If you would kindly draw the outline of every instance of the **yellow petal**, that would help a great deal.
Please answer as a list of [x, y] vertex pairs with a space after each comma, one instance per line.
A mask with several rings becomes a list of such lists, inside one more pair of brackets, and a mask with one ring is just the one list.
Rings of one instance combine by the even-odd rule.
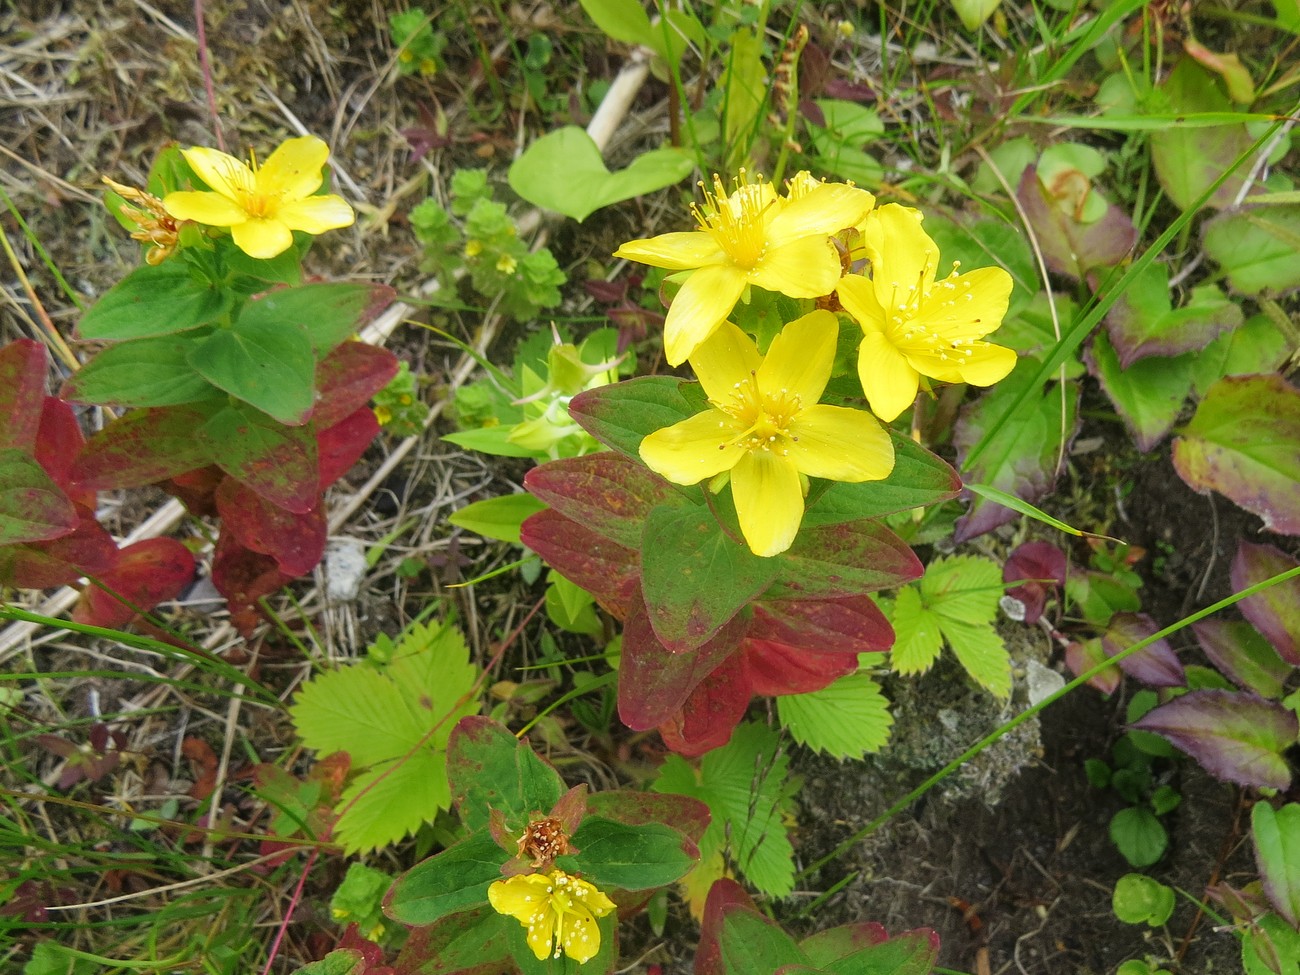
[[550, 878], [543, 874], [528, 874], [494, 882], [489, 886], [488, 897], [490, 904], [497, 913], [515, 918], [525, 924], [531, 923], [533, 916], [541, 909], [549, 909], [549, 895], [547, 891], [551, 884]]
[[775, 394], [779, 391], [798, 397], [805, 407], [817, 404], [831, 375], [839, 331], [835, 316], [827, 310], [816, 310], [786, 325], [773, 341], [757, 373], [759, 389], [768, 394]]
[[894, 451], [892, 441], [876, 419], [865, 411], [827, 405], [816, 405], [800, 413], [789, 425], [788, 456], [798, 470], [806, 475], [850, 482], [884, 479], [894, 467]]
[[800, 480], [794, 464], [765, 450], [745, 452], [733, 469], [731, 479], [733, 496], [742, 532], [752, 552], [762, 557], [775, 556], [787, 550], [793, 542], [803, 515], [804, 505]]
[[600, 933], [598, 925], [591, 913], [581, 905], [575, 904], [570, 912], [562, 918], [559, 933], [561, 946], [565, 954], [581, 964], [586, 962], [598, 953], [600, 945]]
[[310, 195], [318, 189], [323, 181], [322, 170], [329, 157], [329, 148], [321, 139], [310, 135], [286, 140], [262, 163], [256, 172], [257, 192], [278, 196], [288, 201], [298, 200]]
[[1017, 355], [1013, 350], [992, 344], [976, 341], [969, 346], [972, 354], [963, 364], [960, 370], [962, 381], [981, 387], [990, 386], [1004, 378], [1014, 369], [1017, 361]]
[[236, 245], [251, 257], [259, 259], [270, 259], [287, 250], [293, 243], [291, 231], [284, 223], [274, 219], [249, 219], [232, 227], [232, 236]]
[[539, 961], [546, 960], [554, 952], [554, 947], [556, 920], [555, 912], [548, 907], [544, 914], [533, 922], [528, 924], [526, 938], [527, 944]]
[[919, 386], [919, 374], [906, 357], [879, 331], [866, 332], [859, 350], [858, 369], [860, 380], [872, 411], [885, 422], [892, 421], [912, 404], [916, 397]]
[[238, 199], [240, 193], [250, 191], [255, 184], [254, 174], [244, 162], [223, 152], [206, 147], [194, 147], [180, 151], [193, 171], [210, 189], [229, 198]]
[[861, 275], [852, 274], [841, 277], [836, 289], [836, 293], [845, 310], [866, 330], [883, 332], [886, 324], [886, 313], [877, 297], [873, 282]]
[[708, 410], [671, 426], [658, 430], [643, 438], [640, 447], [640, 458], [654, 471], [674, 483], [690, 485], [732, 468], [745, 453], [744, 447], [734, 442], [744, 431], [737, 420], [718, 410]]
[[282, 204], [276, 208], [275, 217], [290, 229], [315, 234], [352, 225], [356, 217], [349, 204], [337, 195], [312, 196]]
[[602, 917], [614, 910], [616, 906], [613, 901], [591, 883], [574, 877], [570, 877], [570, 883], [573, 889], [574, 897], [588, 908], [595, 917]]
[[746, 333], [730, 322], [724, 322], [707, 340], [700, 344], [690, 356], [690, 363], [708, 398], [714, 403], [730, 403], [734, 398], [737, 385], [750, 383], [753, 373], [759, 370], [763, 361], [753, 341]]
[[921, 309], [916, 320], [930, 328], [947, 340], [981, 338], [999, 327], [1006, 312], [1013, 283], [1010, 274], [1000, 267], [985, 267], [939, 282], [930, 298]]
[[248, 219], [247, 213], [233, 201], [215, 192], [203, 191], [177, 191], [168, 194], [162, 201], [163, 208], [173, 217], [182, 220], [191, 220], [205, 225], [217, 227], [229, 227], [243, 222]]
[[749, 273], [749, 282], [759, 287], [797, 298], [811, 298], [826, 295], [836, 288], [842, 270], [838, 253], [827, 236], [818, 235], [801, 238], [779, 245], [769, 244], [763, 258]]
[[615, 257], [632, 260], [652, 266], [676, 270], [698, 268], [726, 262], [726, 254], [711, 235], [703, 232], [680, 232], [660, 235], [653, 238], [639, 239], [625, 243], [614, 252]]
[[692, 273], [673, 300], [665, 320], [664, 346], [667, 360], [673, 366], [679, 365], [687, 359], [703, 341], [707, 339], [730, 314], [745, 287], [746, 279], [744, 271], [729, 265], [718, 265], [699, 269]]
[[895, 203], [871, 211], [865, 222], [864, 242], [872, 262], [872, 277], [877, 285], [877, 295], [881, 294], [881, 288], [892, 288], [904, 292], [914, 287], [924, 292], [933, 284], [939, 257], [938, 247], [923, 230], [916, 210]]
[[859, 224], [874, 204], [874, 196], [867, 191], [841, 183], [821, 184], [789, 201], [773, 216], [768, 226], [767, 235], [770, 242], [777, 245], [809, 235], [832, 235]]

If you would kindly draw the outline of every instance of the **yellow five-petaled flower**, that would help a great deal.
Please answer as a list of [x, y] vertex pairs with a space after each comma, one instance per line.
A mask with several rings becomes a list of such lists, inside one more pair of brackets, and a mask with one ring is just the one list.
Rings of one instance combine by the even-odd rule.
[[785, 197], [778, 196], [770, 182], [750, 182], [742, 170], [735, 191], [728, 196], [719, 177], [715, 175], [713, 192], [706, 191], [704, 205], [691, 207], [699, 229], [630, 241], [615, 251], [615, 256], [675, 271], [692, 270], [670, 305], [664, 325], [665, 354], [670, 364], [679, 366], [726, 320], [749, 285], [797, 298], [817, 298], [831, 293], [841, 274], [841, 261], [830, 236], [859, 223], [875, 202], [872, 194], [846, 184], [819, 183], [803, 171], [794, 178]]
[[312, 135], [286, 140], [258, 167], [219, 151], [201, 146], [182, 150], [182, 155], [198, 177], [211, 189], [207, 191], [186, 190], [168, 193], [162, 205], [172, 217], [217, 227], [229, 227], [235, 244], [251, 257], [269, 260], [292, 246], [292, 230], [315, 234], [352, 225], [355, 218], [352, 208], [338, 195], [314, 195], [323, 182], [323, 169], [330, 153], [325, 143]]
[[850, 274], [838, 281], [837, 294], [841, 304], [865, 331], [858, 359], [859, 376], [871, 409], [885, 421], [893, 420], [915, 400], [923, 376], [946, 382], [964, 382], [985, 388], [1004, 378], [1016, 365], [1015, 351], [980, 340], [999, 326], [1007, 309], [1012, 286], [1011, 276], [1000, 267], [980, 268], [964, 274], [953, 273], [936, 281], [939, 250], [920, 225], [920, 212], [893, 203], [872, 211], [862, 225], [863, 247], [871, 265], [870, 278]]
[[492, 883], [488, 891], [489, 903], [498, 913], [515, 918], [527, 928], [526, 941], [537, 959], [543, 960], [552, 955], [558, 958], [562, 952], [581, 964], [593, 958], [600, 949], [600, 931], [595, 919], [609, 914], [616, 906], [604, 893], [588, 882], [555, 869], [547, 873], [537, 873], [514, 877]]
[[734, 500], [742, 532], [752, 552], [763, 557], [778, 555], [792, 544], [803, 516], [804, 475], [853, 482], [883, 479], [894, 469], [894, 450], [889, 436], [868, 412], [818, 403], [831, 374], [839, 329], [833, 314], [819, 309], [787, 325], [772, 343], [766, 357], [760, 356], [753, 341], [734, 324], [726, 323], [692, 355], [690, 362], [708, 397], [710, 409], [645, 437], [639, 449], [642, 458], [649, 467], [672, 482], [691, 485], [729, 470]]

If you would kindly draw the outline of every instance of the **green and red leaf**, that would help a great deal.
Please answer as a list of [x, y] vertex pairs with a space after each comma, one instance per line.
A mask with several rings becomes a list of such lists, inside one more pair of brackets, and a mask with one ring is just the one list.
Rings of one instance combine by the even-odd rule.
[[195, 561], [191, 552], [177, 540], [163, 537], [143, 540], [121, 549], [115, 562], [111, 567], [94, 578], [94, 585], [87, 587], [73, 615], [75, 621], [91, 625], [115, 628], [124, 626], [142, 612], [149, 612], [161, 602], [175, 597], [194, 578]]
[[364, 405], [396, 375], [400, 362], [390, 351], [361, 342], [344, 342], [332, 350], [316, 367], [315, 381], [317, 400], [312, 416], [318, 428], [325, 429], [342, 421]]
[[619, 618], [625, 618], [634, 602], [639, 600], [639, 557], [637, 552], [592, 531], [548, 508], [527, 518], [521, 527], [521, 539], [524, 545], [536, 552], [566, 578], [592, 593], [604, 608]]
[[90, 438], [73, 466], [72, 476], [79, 487], [94, 489], [136, 487], [164, 480], [207, 465], [212, 461], [208, 445], [196, 434], [211, 414], [191, 406], [178, 406], [133, 411], [114, 421]]
[[[277, 423], [268, 416], [242, 404], [232, 404], [222, 409], [199, 428], [195, 439], [205, 450], [208, 458], [228, 474], [274, 503], [294, 512], [307, 512], [319, 502], [319, 470], [316, 436], [312, 426], [290, 427]], [[192, 464], [187, 469], [204, 465]]]
[[29, 339], [20, 339], [0, 348], [0, 450], [15, 449], [31, 455], [35, 450], [44, 401], [48, 360], [44, 345]]
[[312, 351], [317, 358], [323, 356], [358, 331], [390, 304], [395, 296], [394, 290], [385, 285], [338, 282], [310, 284], [298, 287], [275, 290], [247, 303], [239, 314], [237, 326], [259, 329], [301, 329], [309, 338]]
[[[1285, 662], [1300, 666], [1300, 577], [1295, 577], [1242, 600], [1239, 604], [1242, 613], [1268, 641]], [[1239, 591], [1297, 567], [1300, 563], [1272, 545], [1258, 544], [1243, 540], [1239, 545], [1230, 570], [1230, 580], [1235, 590]]]
[[217, 490], [215, 499], [224, 532], [228, 532], [246, 549], [272, 557], [283, 574], [295, 577], [309, 573], [323, 558], [327, 536], [327, 528], [321, 504], [303, 513], [291, 512], [274, 504], [233, 478], [226, 478]]
[[629, 548], [640, 546], [645, 522], [652, 509], [661, 505], [675, 506], [683, 503], [676, 489], [641, 463], [617, 452], [607, 451], [578, 457], [556, 460], [534, 468], [525, 475], [524, 485], [532, 494], [563, 515]]

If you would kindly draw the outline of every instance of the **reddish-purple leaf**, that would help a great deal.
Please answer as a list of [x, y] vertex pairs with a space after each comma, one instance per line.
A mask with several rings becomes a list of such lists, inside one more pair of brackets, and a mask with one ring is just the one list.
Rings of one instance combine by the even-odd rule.
[[[204, 445], [210, 460], [251, 489], [290, 511], [306, 512], [319, 503], [319, 468], [314, 424], [292, 427], [278, 423], [268, 416], [243, 404], [233, 404], [222, 409], [198, 430], [196, 440]], [[202, 465], [192, 463], [188, 469]]]
[[1173, 309], [1166, 265], [1153, 262], [1134, 279], [1115, 301], [1106, 317], [1106, 326], [1121, 369], [1127, 370], [1137, 361], [1148, 356], [1171, 357], [1203, 349], [1220, 334], [1241, 325], [1243, 316], [1240, 305], [1230, 300], [1213, 283], [1193, 289], [1190, 298], [1179, 308]]
[[[1296, 577], [1240, 601], [1239, 606], [1243, 614], [1268, 640], [1284, 660], [1293, 665], [1300, 665], [1300, 577]], [[1243, 540], [1239, 545], [1230, 570], [1230, 580], [1235, 590], [1239, 591], [1296, 567], [1299, 563], [1271, 544], [1258, 544]]]
[[31, 455], [35, 450], [45, 394], [47, 358], [44, 346], [30, 339], [19, 339], [0, 349], [0, 449], [16, 449]]
[[668, 793], [659, 793], [630, 790], [616, 790], [594, 793], [587, 797], [587, 813], [633, 826], [660, 823], [677, 830], [697, 845], [710, 821], [711, 815], [708, 805], [690, 797]]
[[199, 517], [216, 517], [215, 494], [216, 490], [227, 476], [222, 470], [213, 464], [177, 475], [160, 485], [184, 504], [190, 514]]
[[658, 638], [650, 624], [643, 605], [639, 601], [625, 620], [619, 676], [618, 707], [621, 720], [631, 729], [641, 731], [661, 725], [679, 710], [696, 687], [716, 668], [733, 655], [738, 656], [737, 646], [743, 633], [743, 622], [736, 621], [722, 629], [714, 639], [694, 652], [679, 654], [670, 652]]
[[341, 421], [320, 432], [317, 436], [319, 473], [318, 490], [322, 492], [345, 474], [355, 465], [378, 434], [380, 427], [373, 410], [363, 405]]
[[1091, 223], [1081, 223], [1071, 211], [1068, 202], [1075, 187], [1069, 180], [1070, 170], [1064, 171], [1058, 178], [1066, 181], [1061, 186], [1045, 187], [1038, 177], [1037, 166], [1030, 164], [1023, 173], [1016, 195], [1042, 249], [1044, 259], [1051, 270], [1082, 281], [1091, 269], [1117, 266], [1135, 246], [1138, 234], [1130, 218], [1114, 204], [1109, 204], [1103, 217]]
[[1294, 488], [1300, 477], [1300, 391], [1277, 375], [1230, 376], [1216, 382], [1202, 399], [1193, 418], [1173, 444], [1173, 462], [1180, 476], [1197, 491], [1218, 490], [1237, 504], [1262, 518], [1266, 528], [1283, 534], [1300, 535], [1300, 492]]
[[208, 420], [208, 414], [191, 406], [179, 406], [131, 411], [92, 436], [73, 465], [72, 476], [78, 486], [93, 489], [136, 487], [160, 481], [207, 465], [212, 461], [207, 446], [195, 435], [200, 426]]
[[769, 640], [747, 639], [742, 642], [743, 660], [752, 693], [770, 696], [808, 693], [823, 689], [840, 677], [856, 672], [858, 668], [857, 652], [819, 652], [804, 645], [794, 646]]
[[1294, 669], [1282, 659], [1273, 647], [1256, 628], [1247, 622], [1210, 619], [1193, 624], [1192, 628], [1207, 656], [1219, 671], [1244, 690], [1256, 693], [1265, 698], [1276, 699], [1282, 697], [1285, 681]]
[[1190, 692], [1154, 709], [1132, 725], [1136, 729], [1158, 733], [1192, 756], [1210, 773], [1223, 780], [1250, 787], [1284, 790], [1290, 786], [1291, 772], [1283, 752], [1295, 743], [1300, 728], [1295, 713], [1282, 705], [1249, 694], [1220, 690], [1199, 690]]
[[659, 732], [666, 745], [675, 752], [689, 756], [698, 756], [726, 744], [747, 710], [752, 694], [752, 689], [742, 655], [733, 654], [711, 672], [696, 686], [679, 711], [658, 727]]
[[327, 529], [321, 505], [304, 513], [294, 513], [275, 505], [232, 478], [227, 478], [218, 489], [216, 495], [217, 510], [222, 519], [223, 531], [229, 531], [242, 546], [275, 559], [281, 572], [295, 577], [307, 574], [318, 564], [324, 553]]
[[873, 520], [865, 519], [801, 530], [791, 548], [782, 556], [769, 560], [779, 564], [779, 576], [766, 593], [768, 599], [815, 599], [834, 598], [899, 586], [920, 577], [924, 568], [911, 548], [885, 526]]
[[185, 546], [171, 538], [154, 538], [137, 542], [121, 550], [115, 565], [95, 578], [96, 585], [87, 587], [73, 615], [77, 622], [106, 627], [120, 627], [126, 625], [140, 612], [149, 612], [160, 602], [175, 597], [194, 577], [195, 563], [193, 556]]
[[[1186, 687], [1186, 677], [1184, 669], [1176, 654], [1163, 638], [1119, 661], [1119, 666], [1129, 675], [1151, 687]], [[1112, 657], [1131, 646], [1154, 635], [1160, 629], [1152, 619], [1144, 614], [1120, 613], [1113, 617], [1107, 630], [1102, 637], [1102, 648], [1108, 657]]]
[[292, 579], [280, 570], [272, 557], [253, 552], [239, 544], [231, 535], [223, 532], [219, 538], [213, 557], [211, 578], [214, 586], [227, 600], [231, 616], [231, 623], [242, 635], [249, 636], [262, 615], [256, 601], [284, 586]]
[[618, 618], [626, 618], [633, 603], [639, 601], [638, 553], [591, 531], [550, 508], [528, 517], [521, 527], [521, 539], [524, 545], [538, 553], [562, 575], [592, 593], [603, 607]]
[[[1077, 677], [1088, 671], [1109, 658], [1105, 655], [1099, 638], [1094, 638], [1084, 641], [1072, 641], [1067, 645], [1064, 657], [1067, 667]], [[1122, 673], [1117, 665], [1112, 665], [1094, 675], [1087, 683], [1106, 696], [1112, 694], [1120, 685]]]
[[1057, 547], [1047, 542], [1033, 541], [1022, 544], [1013, 551], [1004, 565], [1002, 576], [1004, 582], [1028, 580], [1021, 585], [1006, 590], [1005, 595], [1020, 601], [1024, 608], [1023, 622], [1033, 625], [1041, 618], [1048, 594], [1056, 588], [1066, 585], [1067, 561], [1065, 554]]
[[325, 429], [338, 423], [364, 405], [397, 374], [399, 363], [397, 357], [390, 351], [361, 342], [344, 342], [331, 351], [317, 366], [315, 378], [317, 401], [312, 417], [319, 429]]
[[872, 601], [863, 594], [836, 599], [781, 600], [765, 598], [753, 603], [753, 615], [747, 634], [749, 639], [771, 641], [820, 653], [852, 653], [881, 652], [889, 649], [894, 644], [894, 632], [887, 619]]
[[553, 461], [534, 468], [525, 475], [524, 485], [532, 494], [566, 516], [630, 548], [640, 548], [646, 518], [657, 505], [679, 505], [684, 503], [676, 489], [642, 464], [616, 452], [603, 451], [598, 453]]

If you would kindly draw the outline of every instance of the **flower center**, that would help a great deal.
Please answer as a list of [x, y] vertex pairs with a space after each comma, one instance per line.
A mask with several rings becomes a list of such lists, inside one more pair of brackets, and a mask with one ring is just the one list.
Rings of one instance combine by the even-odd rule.
[[927, 287], [924, 283], [931, 271], [932, 265], [928, 263], [918, 276], [918, 282], [904, 289], [899, 282], [890, 282], [893, 289], [888, 326], [890, 341], [906, 353], [934, 356], [941, 360], [963, 360], [972, 356], [975, 339], [971, 333], [976, 322], [963, 318], [960, 306], [973, 300], [970, 282], [957, 273], [961, 262], [954, 262], [949, 275]]
[[712, 191], [704, 190], [705, 201], [703, 205], [692, 204], [691, 210], [701, 231], [709, 233], [736, 266], [746, 269], [753, 269], [763, 258], [766, 246], [765, 234], [768, 210], [775, 202], [762, 182], [749, 183], [746, 172], [741, 169], [735, 193], [728, 196], [718, 175], [714, 174], [714, 187]]
[[788, 431], [790, 423], [802, 409], [801, 396], [784, 388], [774, 393], [765, 393], [759, 389], [755, 375], [752, 371], [748, 379], [733, 385], [729, 398], [722, 403], [712, 402], [713, 406], [745, 425], [744, 431], [730, 440], [719, 445], [720, 449], [737, 444], [749, 451], [764, 450], [774, 451], [783, 456], [788, 454], [788, 442], [797, 441]]
[[234, 199], [241, 209], [252, 218], [264, 218], [274, 213], [280, 194], [267, 192], [259, 186], [257, 161], [255, 156], [250, 152], [250, 165], [246, 167], [241, 165], [229, 165], [224, 174], [235, 195]]

